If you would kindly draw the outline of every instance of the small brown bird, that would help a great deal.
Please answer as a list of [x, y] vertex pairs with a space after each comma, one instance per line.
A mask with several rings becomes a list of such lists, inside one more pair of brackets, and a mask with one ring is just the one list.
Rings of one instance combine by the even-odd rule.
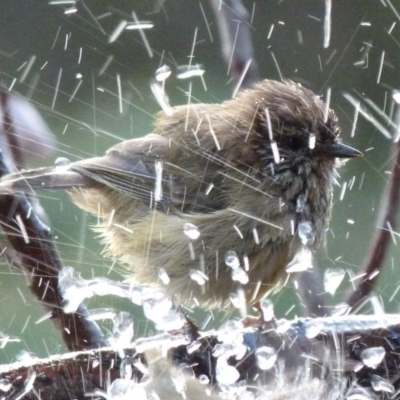
[[111, 148], [106, 155], [63, 165], [13, 174], [2, 178], [0, 192], [29, 191], [33, 188], [65, 188], [79, 207], [103, 218], [103, 224], [95, 229], [101, 231], [109, 255], [125, 263], [127, 277], [145, 285], [160, 285], [179, 302], [189, 303], [194, 300], [205, 306], [215, 306], [227, 302], [231, 294], [242, 288], [248, 302], [254, 302], [284, 281], [296, 255], [305, 251], [311, 254], [321, 243], [330, 218], [332, 199], [332, 188], [340, 162], [338, 158], [361, 157], [360, 152], [340, 142], [337, 116], [314, 93], [291, 81], [281, 82], [266, 80], [222, 104], [195, 104], [172, 108], [171, 114], [159, 113], [156, 119], [154, 132], [142, 138], [125, 141]]

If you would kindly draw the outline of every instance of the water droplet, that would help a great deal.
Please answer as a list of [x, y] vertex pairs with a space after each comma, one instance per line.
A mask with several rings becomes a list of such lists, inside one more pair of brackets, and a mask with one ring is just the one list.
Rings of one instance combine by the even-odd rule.
[[361, 362], [354, 362], [353, 366], [352, 367], [352, 371], [356, 373], [360, 371], [363, 367], [364, 369], [364, 364]]
[[377, 347], [374, 347], [368, 348], [362, 351], [360, 357], [364, 365], [371, 368], [375, 369], [382, 361], [385, 355], [385, 349], [381, 346]]
[[250, 264], [249, 259], [247, 256], [243, 256], [243, 261], [244, 269], [247, 273], [248, 272], [250, 268]]
[[125, 359], [121, 361], [120, 368], [120, 377], [123, 379], [130, 380], [132, 377], [133, 370], [132, 367], [132, 358], [130, 357], [126, 357]]
[[107, 390], [107, 399], [111, 399], [126, 400], [130, 399], [141, 400], [146, 400], [148, 397], [144, 386], [137, 382], [133, 380], [127, 380], [120, 378], [113, 381], [109, 386]]
[[163, 178], [162, 179], [163, 171], [163, 165], [162, 161], [156, 160], [155, 163], [155, 172], [156, 178], [155, 182], [154, 195], [154, 200], [157, 201], [161, 201], [163, 196], [162, 186], [162, 182]]
[[249, 282], [249, 278], [247, 273], [241, 268], [240, 267], [238, 268], [233, 270], [232, 273], [232, 280], [237, 281], [242, 284], [244, 285], [248, 283]]
[[183, 231], [186, 236], [192, 240], [195, 240], [199, 238], [200, 237], [200, 233], [199, 229], [196, 225], [186, 222], [183, 227]]
[[144, 375], [148, 375], [150, 372], [149, 367], [145, 364], [144, 364], [140, 358], [136, 359], [133, 359], [132, 362], [133, 366], [138, 370]]
[[177, 79], [186, 79], [197, 76], [202, 76], [205, 72], [205, 70], [202, 65], [198, 64], [193, 64], [191, 65], [182, 65], [177, 67], [177, 76], [176, 74]]
[[243, 323], [239, 320], [229, 320], [220, 327], [217, 332], [217, 339], [219, 342], [229, 344], [236, 347], [242, 344], [244, 339], [243, 338]]
[[312, 268], [312, 255], [311, 250], [307, 247], [301, 247], [300, 249], [295, 255], [291, 261], [287, 266], [286, 268], [286, 272], [289, 273], [301, 272], [306, 270]]
[[319, 335], [321, 331], [323, 328], [323, 324], [315, 321], [310, 321], [312, 322], [307, 323], [305, 332], [305, 336], [310, 339], [314, 338], [318, 335]]
[[240, 267], [240, 263], [239, 259], [235, 251], [229, 251], [225, 254], [225, 258], [224, 260], [226, 265], [234, 270]]
[[151, 29], [154, 27], [154, 23], [150, 21], [141, 21], [137, 20], [132, 22], [126, 22], [125, 20], [126, 24], [125, 29], [128, 30], [140, 30]]
[[271, 143], [270, 144], [273, 155], [274, 161], [277, 165], [278, 164], [280, 163], [280, 155], [278, 146], [276, 142], [277, 141], [271, 141]]
[[298, 227], [298, 234], [303, 245], [309, 245], [313, 243], [315, 239], [315, 233], [312, 226], [311, 222], [307, 221], [303, 222], [301, 222]]
[[239, 345], [236, 349], [235, 347], [234, 353], [235, 359], [238, 360], [242, 359], [247, 353], [248, 349], [246, 345]]
[[207, 188], [205, 192], [205, 195], [208, 196], [211, 191], [214, 187], [214, 184], [212, 183], [210, 183]]
[[170, 279], [168, 274], [165, 269], [161, 268], [159, 268], [158, 271], [158, 276], [160, 280], [164, 285], [168, 285], [170, 283]]
[[395, 90], [392, 95], [393, 100], [398, 104], [400, 104], [400, 91]]
[[150, 289], [142, 293], [142, 300], [143, 310], [146, 317], [152, 321], [156, 321], [167, 314], [170, 310], [172, 306], [172, 301], [170, 297], [164, 292]]
[[346, 400], [372, 400], [377, 398], [375, 397], [371, 397], [371, 393], [364, 388], [355, 386], [356, 387], [352, 386], [346, 393]]
[[161, 82], [166, 80], [171, 74], [171, 69], [169, 66], [165, 65], [162, 66], [156, 70], [155, 77], [157, 81]]
[[242, 300], [244, 300], [236, 293], [230, 293], [229, 296], [229, 298], [232, 304], [235, 308], [241, 308], [243, 304]]
[[243, 392], [241, 388], [240, 395], [239, 399], [242, 400], [256, 400], [256, 395], [248, 390], [247, 390]]
[[276, 326], [275, 331], [280, 334], [281, 334], [285, 333], [291, 329], [292, 325], [292, 323], [288, 320], [281, 318], [277, 321], [276, 322]]
[[8, 392], [11, 389], [12, 385], [8, 379], [4, 378], [5, 379], [0, 379], [0, 391], [4, 392]]
[[132, 303], [138, 305], [142, 305], [142, 294], [143, 290], [146, 290], [142, 287], [138, 286], [131, 286], [127, 292], [127, 296]]
[[202, 343], [202, 342], [194, 340], [189, 344], [186, 347], [187, 353], [190, 354], [191, 354], [196, 351], [201, 347]]
[[337, 316], [348, 315], [351, 311], [351, 307], [346, 303], [342, 303], [334, 306], [332, 312], [332, 316]]
[[265, 298], [260, 301], [260, 307], [262, 312], [263, 320], [267, 322], [267, 321], [271, 321], [274, 317], [274, 307], [273, 302], [269, 299]]
[[252, 232], [253, 234], [253, 238], [255, 243], [258, 244], [260, 243], [260, 241], [258, 233], [257, 228], [253, 228]]
[[151, 82], [150, 83], [150, 87], [153, 94], [156, 100], [165, 113], [169, 116], [172, 115], [172, 109], [169, 103], [169, 99], [167, 95], [164, 90], [164, 87], [160, 83], [155, 80]]
[[204, 285], [208, 280], [208, 276], [201, 271], [199, 270], [191, 269], [189, 274], [190, 278], [196, 282], [200, 285]]
[[58, 167], [62, 167], [70, 165], [70, 160], [68, 158], [64, 157], [58, 157], [55, 161], [55, 166]]
[[376, 391], [380, 391], [389, 393], [393, 393], [395, 392], [395, 388], [393, 384], [388, 380], [381, 377], [375, 374], [371, 374], [370, 379], [372, 388]]
[[128, 346], [131, 344], [134, 333], [134, 326], [133, 321], [132, 314], [127, 312], [120, 312], [113, 318], [113, 326], [112, 337], [109, 338], [110, 345], [119, 348], [123, 348]]
[[29, 352], [25, 350], [21, 350], [15, 357], [15, 358], [17, 362], [21, 362], [27, 364], [31, 364], [35, 361], [36, 357], [34, 354]]
[[157, 330], [172, 331], [176, 331], [181, 330], [187, 320], [184, 317], [181, 312], [178, 312], [174, 310], [169, 310], [169, 312], [165, 315], [164, 315], [157, 319], [156, 324], [156, 328]]
[[88, 290], [83, 280], [77, 275], [72, 267], [65, 267], [58, 273], [58, 284], [60, 292], [63, 298], [63, 306], [64, 312], [68, 313], [75, 312], [81, 303], [85, 298], [90, 296], [90, 290]]
[[239, 379], [240, 375], [238, 371], [235, 367], [228, 365], [227, 361], [224, 357], [219, 357], [217, 361], [216, 370], [216, 378], [219, 384], [222, 385], [231, 385], [233, 384]]
[[343, 280], [345, 276], [346, 272], [344, 269], [340, 268], [329, 268], [325, 271], [324, 276], [324, 290], [329, 293], [333, 295]]
[[208, 376], [203, 374], [201, 374], [198, 379], [201, 384], [205, 385], [209, 384], [210, 380]]
[[299, 195], [296, 201], [296, 212], [298, 213], [303, 212], [306, 200], [306, 195], [302, 194], [300, 195]]
[[271, 347], [267, 346], [263, 346], [259, 348], [258, 348], [255, 353], [256, 358], [258, 367], [262, 370], [266, 370], [271, 369], [274, 365], [277, 359], [277, 354], [275, 349]]
[[310, 149], [314, 149], [316, 144], [316, 135], [312, 133], [310, 133], [309, 138], [309, 147]]

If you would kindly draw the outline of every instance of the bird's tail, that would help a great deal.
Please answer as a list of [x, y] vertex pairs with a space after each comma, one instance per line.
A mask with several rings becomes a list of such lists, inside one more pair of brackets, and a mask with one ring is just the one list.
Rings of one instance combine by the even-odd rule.
[[18, 192], [30, 193], [35, 191], [35, 189], [40, 189], [44, 188], [51, 189], [67, 189], [73, 187], [77, 188], [87, 186], [88, 182], [88, 178], [64, 166], [60, 167], [50, 167], [16, 172], [11, 174], [9, 174], [0, 179], [0, 195], [8, 194]]

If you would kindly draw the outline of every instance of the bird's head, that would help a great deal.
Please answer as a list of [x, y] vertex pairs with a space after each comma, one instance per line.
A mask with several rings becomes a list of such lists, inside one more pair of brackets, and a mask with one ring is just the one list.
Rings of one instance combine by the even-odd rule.
[[258, 83], [254, 89], [254, 96], [258, 111], [254, 129], [266, 145], [263, 147], [264, 155], [276, 164], [283, 163], [287, 161], [295, 162], [310, 159], [316, 159], [333, 163], [336, 158], [349, 158], [362, 156], [361, 152], [341, 142], [339, 138], [340, 130], [335, 112], [331, 109], [313, 92], [291, 81], [281, 82], [267, 80]]

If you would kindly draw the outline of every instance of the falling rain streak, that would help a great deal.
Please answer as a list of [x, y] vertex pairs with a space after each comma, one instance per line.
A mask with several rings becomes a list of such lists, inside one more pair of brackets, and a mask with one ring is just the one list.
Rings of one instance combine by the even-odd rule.
[[[327, 252], [319, 251], [318, 266], [323, 271], [319, 296], [329, 299], [321, 310], [338, 314], [350, 312], [349, 304], [341, 305], [343, 292], [379, 275], [380, 285], [375, 287], [377, 295], [367, 305], [379, 318], [387, 302], [393, 310], [398, 309], [400, 286], [390, 275], [396, 273], [399, 236], [398, 225], [390, 218], [378, 223], [367, 213], [380, 211], [378, 184], [393, 178], [392, 159], [387, 146], [400, 140], [400, 129], [397, 119], [400, 97], [395, 74], [398, 68], [400, 6], [392, 0], [378, 0], [365, 15], [357, 2], [342, 3], [324, 0], [318, 10], [279, 0], [275, 5], [259, 0], [244, 5], [252, 8], [243, 19], [240, 12], [235, 13], [228, 53], [229, 71], [235, 75], [226, 77], [219, 43], [219, 22], [205, 0], [186, 8], [185, 15], [176, 15], [171, 2], [157, 1], [148, 8], [144, 2], [137, 10], [76, 0], [49, 0], [45, 3], [55, 20], [42, 21], [53, 32], [37, 46], [22, 29], [12, 35], [24, 38], [23, 47], [10, 41], [0, 51], [3, 60], [2, 75], [6, 94], [29, 98], [49, 122], [57, 135], [57, 155], [40, 155], [38, 148], [49, 149], [55, 145], [30, 135], [36, 129], [32, 119], [16, 114], [11, 138], [23, 138], [22, 150], [29, 156], [49, 157], [46, 165], [54, 164], [57, 171], [66, 170], [75, 160], [102, 154], [105, 137], [118, 141], [151, 131], [151, 115], [160, 110], [173, 119], [174, 105], [219, 102], [230, 97], [240, 98], [254, 67], [263, 66], [262, 77], [284, 80], [289, 79], [315, 89], [327, 105], [320, 110], [327, 122], [330, 106], [337, 112], [342, 131], [340, 140], [362, 150], [365, 156], [358, 166], [346, 167], [335, 191], [331, 230], [327, 232]], [[259, 279], [250, 280], [254, 259], [252, 251], [266, 245], [269, 233], [274, 237], [286, 237], [302, 246], [286, 265], [286, 289], [259, 302], [260, 321], [271, 322], [275, 329], [286, 329], [274, 324], [287, 312], [290, 319], [307, 306], [296, 274], [312, 267], [318, 221], [308, 217], [309, 202], [316, 193], [299, 189], [291, 202], [283, 195], [272, 195], [260, 183], [264, 172], [274, 181], [287, 164], [286, 149], [272, 120], [274, 107], [263, 109], [262, 101], [247, 112], [254, 117], [249, 127], [241, 125], [244, 109], [236, 108], [237, 117], [232, 124], [232, 135], [243, 134], [243, 144], [251, 142], [254, 127], [261, 119], [266, 128], [269, 164], [260, 172], [247, 161], [238, 167], [224, 158], [227, 143], [219, 137], [220, 115], [204, 114], [193, 124], [188, 111], [183, 129], [202, 147], [204, 130], [211, 136], [213, 151], [206, 155], [209, 165], [224, 165], [222, 173], [203, 181], [198, 195], [207, 205], [225, 195], [225, 188], [240, 184], [243, 193], [252, 192], [262, 210], [279, 201], [279, 213], [270, 218], [239, 202], [225, 209], [229, 220], [225, 226], [227, 247], [215, 245], [207, 237], [214, 226], [199, 222], [195, 213], [176, 224], [176, 236], [182, 240], [183, 254], [192, 264], [185, 270], [188, 284], [200, 297], [190, 299], [201, 307], [200, 295], [210, 293], [210, 286], [223, 277], [229, 287], [226, 305], [243, 317], [264, 291], [265, 282]], [[164, 355], [174, 346], [183, 346], [189, 353], [202, 347], [199, 340], [192, 341], [185, 335], [171, 335], [168, 329], [180, 330], [193, 316], [183, 317], [174, 307], [175, 299], [165, 293], [174, 283], [174, 273], [164, 270], [162, 261], [150, 266], [160, 290], [101, 278], [103, 258], [99, 251], [89, 249], [82, 233], [86, 228], [76, 210], [69, 214], [66, 200], [41, 191], [38, 198], [46, 197], [67, 225], [83, 223], [73, 234], [61, 231], [54, 216], [56, 237], [62, 249], [76, 247], [76, 253], [86, 256], [76, 264], [89, 279], [67, 267], [58, 278], [64, 297], [64, 311], [71, 312], [92, 297], [106, 294], [125, 298], [145, 312], [145, 322], [109, 307], [90, 311], [92, 319], [109, 325], [107, 340], [116, 348], [135, 345], [137, 351], [161, 347]], [[254, 398], [265, 389], [254, 379], [247, 391], [240, 366], [248, 361], [248, 340], [240, 321], [231, 321], [215, 330], [219, 315], [207, 309], [199, 328], [213, 331], [219, 344], [207, 362], [212, 363], [214, 375], [195, 377], [204, 389], [204, 398], [213, 396], [213, 390], [222, 390], [225, 397]], [[368, 379], [374, 395], [395, 397], [399, 390], [394, 380], [379, 376], [390, 354], [383, 346], [367, 347], [361, 350], [354, 369], [369, 369]], [[148, 165], [154, 178], [148, 186], [154, 214], [170, 208], [170, 171], [178, 176], [189, 171], [152, 158]], [[147, 392], [146, 383], [133, 380], [135, 366], [149, 379], [152, 365], [132, 365], [126, 357], [122, 362], [119, 379], [98, 396], [113, 398], [136, 395], [138, 399], [159, 394]], [[359, 243], [369, 246], [369, 233], [386, 234], [393, 248], [386, 258], [390, 268], [363, 272]], [[259, 344], [252, 352], [254, 366], [260, 376], [273, 375], [275, 387], [284, 379], [283, 351]], [[37, 318], [23, 317], [18, 339], [5, 334], [0, 340], [2, 349], [18, 343], [24, 348], [25, 335], [30, 335], [30, 326], [51, 320], [51, 312]], [[119, 218], [116, 204], [104, 222], [110, 231], [134, 235], [135, 229]], [[237, 60], [235, 52], [241, 49], [242, 27], [248, 27], [254, 40], [256, 53]], [[164, 229], [158, 229], [153, 219], [145, 233], [166, 247], [165, 254], [173, 250]], [[181, 398], [191, 396], [183, 370], [177, 369], [173, 381], [174, 389]], [[317, 130], [307, 128], [304, 152], [316, 154], [321, 143]], [[34, 239], [21, 214], [12, 221], [17, 233], [27, 245]], [[306, 337], [317, 340], [324, 327], [322, 318], [307, 327]], [[28, 295], [19, 287], [14, 290], [24, 308], [31, 303]], [[24, 384], [24, 391], [35, 391], [36, 376], [34, 372]], [[103, 270], [114, 275], [122, 267], [112, 259]], [[285, 291], [294, 290], [299, 300], [286, 303]], [[148, 321], [159, 332], [153, 336], [147, 329]], [[313, 366], [318, 364], [316, 357], [303, 354]], [[0, 390], [9, 391], [8, 381], [0, 381]], [[217, 1], [218, 12], [222, 13], [224, 5], [232, 2]], [[17, 318], [12, 317], [6, 327], [14, 329]], [[284, 220], [279, 218], [289, 207], [292, 213]], [[345, 350], [337, 341], [336, 356]], [[142, 336], [140, 324], [145, 325], [147, 336]], [[36, 214], [32, 206], [28, 213], [28, 219]], [[177, 211], [177, 215], [190, 203], [185, 199], [185, 204]], [[213, 253], [207, 254], [205, 249], [214, 245]], [[99, 225], [103, 210], [98, 206]], [[250, 236], [251, 250], [244, 243]], [[367, 396], [357, 392], [352, 398]], [[141, 251], [150, 252], [150, 245]]]

